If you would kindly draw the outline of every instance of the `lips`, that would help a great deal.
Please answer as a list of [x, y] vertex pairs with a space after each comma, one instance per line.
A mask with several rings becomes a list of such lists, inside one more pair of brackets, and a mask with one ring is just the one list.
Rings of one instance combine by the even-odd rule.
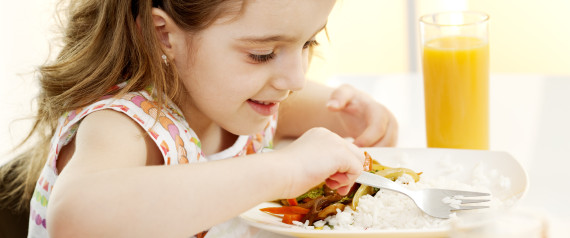
[[249, 100], [251, 101], [258, 104], [267, 105], [276, 104], [272, 102], [267, 102], [259, 101], [251, 99]]
[[250, 99], [247, 102], [251, 107], [254, 111], [263, 116], [270, 116], [275, 114], [278, 110], [279, 102], [263, 101], [261, 101]]

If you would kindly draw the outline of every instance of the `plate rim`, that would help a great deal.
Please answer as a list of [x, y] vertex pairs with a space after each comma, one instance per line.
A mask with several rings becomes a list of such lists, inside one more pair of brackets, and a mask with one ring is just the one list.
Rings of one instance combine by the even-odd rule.
[[248, 217], [246, 214], [256, 208], [264, 204], [277, 204], [272, 202], [264, 202], [257, 205], [253, 208], [239, 215], [240, 218], [250, 225], [261, 229], [284, 234], [301, 234], [299, 235], [308, 234], [331, 235], [345, 235], [343, 234], [351, 235], [364, 234], [368, 235], [372, 234], [385, 235], [413, 235], [417, 234], [444, 235], [449, 233], [449, 227], [421, 229], [380, 229], [358, 230], [317, 230], [305, 229], [292, 225], [284, 224], [276, 225], [268, 223], [262, 223]]
[[[239, 218], [243, 220], [248, 224], [263, 230], [282, 234], [293, 235], [333, 235], [337, 236], [346, 235], [364, 235], [403, 236], [426, 235], [430, 237], [448, 236], [451, 228], [449, 225], [439, 228], [415, 229], [381, 229], [359, 230], [317, 230], [303, 229], [292, 225], [284, 224], [280, 226], [269, 223], [265, 223], [259, 222], [247, 216], [248, 212], [254, 212], [253, 210], [263, 204], [268, 204], [272, 202], [264, 202], [254, 206], [254, 207], [239, 215]], [[421, 151], [463, 153], [497, 153], [502, 154], [510, 159], [517, 167], [517, 171], [522, 171], [523, 178], [520, 178], [523, 185], [522, 191], [515, 191], [506, 199], [515, 198], [513, 206], [521, 200], [528, 192], [528, 173], [518, 160], [506, 151], [482, 150], [459, 149], [447, 148], [410, 148], [388, 147], [360, 147], [362, 151], [368, 150], [387, 151]]]

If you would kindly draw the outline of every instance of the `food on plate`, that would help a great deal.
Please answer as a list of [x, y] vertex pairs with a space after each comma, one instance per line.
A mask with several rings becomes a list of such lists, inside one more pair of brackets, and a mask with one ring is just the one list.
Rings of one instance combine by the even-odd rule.
[[[420, 237], [412, 234], [419, 234], [434, 237], [442, 237], [449, 232], [453, 223], [463, 216], [473, 213], [493, 214], [514, 207], [526, 191], [528, 183], [525, 171], [515, 158], [503, 152], [444, 149], [409, 149], [387, 148], [363, 148], [384, 165], [396, 168], [408, 168], [414, 171], [422, 171], [422, 173], [417, 173], [419, 180], [415, 180], [413, 175], [404, 172], [395, 182], [411, 190], [435, 188], [491, 193], [490, 201], [476, 204], [490, 207], [485, 209], [455, 211], [450, 215], [450, 219], [443, 219], [430, 216], [421, 211], [412, 199], [401, 193], [382, 188], [376, 192], [363, 189], [362, 196], [356, 194], [359, 188], [354, 187], [352, 201], [357, 200], [356, 209], [351, 208], [352, 202], [343, 204], [344, 210], [340, 204], [324, 207], [321, 216], [336, 209], [336, 214], [331, 214], [324, 219], [313, 221], [310, 226], [307, 217], [311, 209], [303, 210], [302, 214], [277, 215], [260, 211], [260, 208], [280, 206], [298, 206], [304, 202], [296, 198], [262, 203], [241, 216], [249, 224], [262, 229], [297, 236], [325, 237], [329, 235], [356, 234], [402, 234]], [[321, 185], [303, 195], [310, 197], [324, 195], [325, 188]], [[452, 205], [458, 202], [452, 199], [444, 202]], [[365, 169], [372, 170], [372, 160]], [[294, 224], [288, 226], [283, 221]], [[316, 232], [311, 230], [331, 230]], [[381, 171], [376, 164], [375, 170]]]
[[[283, 199], [279, 201], [283, 206], [279, 207], [271, 207], [259, 209], [263, 212], [278, 216], [282, 216], [282, 222], [289, 224], [293, 224], [299, 222], [311, 226], [317, 221], [325, 220], [326, 218], [334, 215], [348, 207], [352, 210], [356, 210], [360, 199], [364, 196], [369, 195], [373, 196], [380, 190], [366, 185], [355, 184], [346, 196], [342, 196], [322, 183], [296, 198], [288, 199]], [[409, 177], [413, 182], [419, 182], [421, 174], [407, 168], [394, 168], [383, 165], [372, 159], [368, 153], [364, 152], [365, 156], [364, 171], [383, 176], [394, 181], [403, 176]]]

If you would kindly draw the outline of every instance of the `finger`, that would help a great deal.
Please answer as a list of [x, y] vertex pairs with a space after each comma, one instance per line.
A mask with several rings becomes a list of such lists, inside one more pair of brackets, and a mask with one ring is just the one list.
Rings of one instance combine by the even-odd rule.
[[350, 150], [359, 160], [359, 161], [363, 163], [365, 161], [365, 157], [362, 151], [358, 146], [353, 143], [349, 143], [351, 144], [348, 144]]
[[335, 181], [336, 181], [340, 184], [342, 184], [349, 180], [348, 179], [347, 175], [345, 173], [341, 173], [337, 172], [329, 177], [328, 179]]
[[333, 91], [329, 100], [327, 103], [327, 108], [332, 109], [330, 110], [336, 111], [340, 110], [346, 107], [349, 103], [353, 97], [354, 93], [354, 91], [351, 87], [344, 85], [342, 85]]
[[351, 187], [355, 185], [354, 184], [356, 180], [362, 172], [363, 171], [362, 166], [362, 164], [358, 164], [358, 168], [356, 168], [354, 172], [349, 172], [345, 173], [346, 177], [346, 180], [344, 180], [344, 183], [336, 184], [335, 185], [339, 186], [336, 189], [338, 193], [344, 196], [345, 195], [349, 192]]
[[353, 185], [353, 184], [349, 186], [344, 186], [340, 187], [337, 189], [337, 193], [338, 193], [342, 196], [343, 196], [347, 195]]
[[355, 148], [354, 153], [356, 153], [354, 158], [347, 161], [347, 170], [343, 172], [344, 177], [339, 177], [337, 178], [342, 178], [342, 180], [336, 180], [342, 184], [339, 186], [348, 185], [352, 185], [363, 171], [363, 165], [365, 161], [365, 156], [362, 150], [355, 146], [355, 145], [351, 145]]
[[[354, 155], [347, 158], [345, 156], [345, 163], [338, 168], [336, 173], [330, 176], [325, 181], [328, 187], [332, 189], [337, 189], [348, 186], [348, 190], [350, 188], [362, 171], [365, 158], [364, 153], [355, 145], [351, 143], [345, 143], [348, 147], [349, 151]], [[345, 191], [342, 188], [341, 191]]]
[[342, 186], [346, 186], [348, 179], [347, 175], [345, 173], [341, 173], [337, 172], [325, 180], [326, 185], [330, 188], [333, 189], [337, 189]]
[[336, 189], [340, 187], [340, 183], [337, 181], [330, 179], [326, 179], [325, 182], [326, 186], [332, 189]]
[[[361, 147], [366, 147], [371, 146], [375, 144], [379, 141], [381, 141], [386, 134], [389, 121], [384, 117], [382, 117], [382, 121], [375, 123], [368, 123], [369, 127], [366, 128], [359, 136], [355, 138], [354, 144]], [[378, 117], [374, 117], [373, 115], [373, 118], [380, 118]]]
[[342, 177], [342, 183], [341, 181], [330, 178], [325, 181], [326, 186], [337, 191], [340, 195], [345, 195], [349, 192], [350, 188], [354, 185], [354, 181], [349, 180], [347, 175], [339, 173], [338, 173], [334, 175], [332, 175], [338, 177], [335, 179], [338, 179]]
[[389, 113], [386, 127], [384, 129], [384, 133], [382, 137], [378, 140], [377, 141], [372, 143], [372, 146], [378, 147], [382, 147], [395, 146], [397, 142], [398, 134], [398, 124], [396, 120], [393, 115]]
[[384, 137], [378, 142], [373, 146], [381, 147], [385, 147], [396, 146], [397, 141], [398, 137], [398, 127], [396, 122], [394, 121], [390, 121], [388, 126], [387, 127]]
[[349, 180], [347, 175], [343, 173], [335, 173], [335, 174], [331, 176], [325, 180], [325, 184], [330, 188], [333, 189], [337, 189], [339, 188], [347, 185]]

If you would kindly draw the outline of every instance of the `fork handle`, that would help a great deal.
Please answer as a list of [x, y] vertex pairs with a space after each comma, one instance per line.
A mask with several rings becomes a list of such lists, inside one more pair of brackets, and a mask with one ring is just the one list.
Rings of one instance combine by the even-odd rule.
[[378, 188], [382, 188], [386, 189], [391, 190], [405, 194], [409, 196], [411, 195], [412, 191], [382, 176], [367, 172], [362, 172], [360, 176], [356, 179], [356, 182], [362, 184]]

